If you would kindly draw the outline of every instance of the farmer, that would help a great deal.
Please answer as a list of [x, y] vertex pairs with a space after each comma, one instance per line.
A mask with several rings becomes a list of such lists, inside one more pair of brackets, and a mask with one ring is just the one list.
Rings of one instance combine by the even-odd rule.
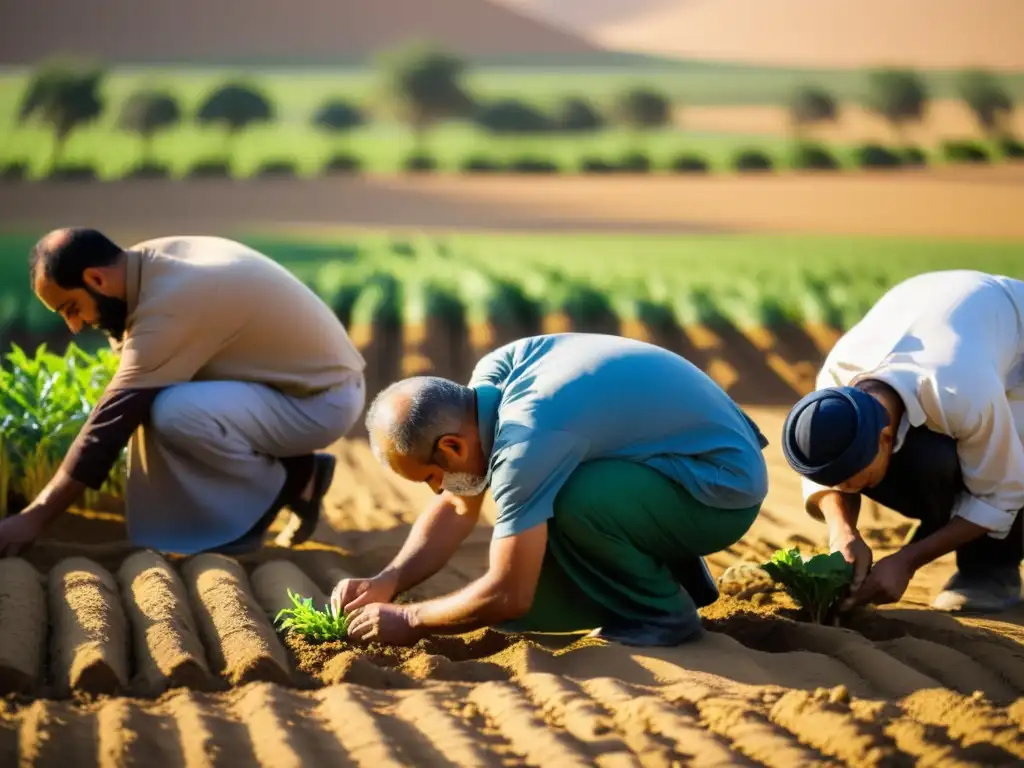
[[30, 253], [31, 284], [42, 303], [61, 316], [75, 335], [87, 325], [104, 331], [120, 354], [118, 369], [51, 482], [23, 512], [0, 523], [0, 553], [12, 554], [33, 540], [87, 488], [100, 489], [125, 445], [129, 447], [126, 510], [129, 538], [137, 545], [186, 554], [207, 551], [239, 553], [257, 549], [279, 510], [287, 506], [292, 516], [278, 543], [298, 544], [312, 535], [334, 467], [333, 458], [317, 451], [343, 436], [356, 421], [365, 404], [364, 361], [329, 308], [282, 266], [240, 243], [213, 237], [171, 237], [143, 242], [125, 250], [94, 229], [61, 229], [44, 236]]
[[[597, 636], [634, 645], [675, 645], [701, 633], [697, 610], [719, 596], [702, 557], [732, 545], [752, 526], [767, 491], [767, 468], [761, 451], [767, 443], [756, 426], [710, 378], [685, 359], [653, 345], [606, 335], [558, 334], [521, 339], [489, 353], [477, 365], [468, 386], [435, 377], [416, 377], [393, 384], [375, 398], [366, 420], [372, 447], [379, 460], [402, 478], [427, 484], [439, 497], [414, 523], [405, 544], [389, 565], [373, 578], [341, 580], [332, 593], [332, 607], [350, 614], [350, 633], [356, 638], [404, 645], [431, 633], [451, 634], [489, 625], [512, 631], [595, 631]], [[402, 605], [389, 604], [396, 594], [421, 583], [443, 567], [475, 525], [488, 487], [497, 507], [488, 573], [455, 593], [431, 601]]]
[[[791, 466], [802, 476], [807, 513], [828, 523], [831, 548], [855, 566], [853, 592], [847, 605], [898, 602], [915, 572], [927, 563], [955, 550], [958, 570], [931, 603], [935, 609], [998, 612], [1021, 602], [1020, 565], [1024, 551], [1021, 510], [1024, 496], [1024, 281], [965, 270], [924, 273], [896, 285], [834, 346], [817, 378], [817, 390], [798, 402], [784, 424], [783, 449]], [[862, 494], [921, 523], [910, 543], [872, 565], [872, 553], [856, 527]]]

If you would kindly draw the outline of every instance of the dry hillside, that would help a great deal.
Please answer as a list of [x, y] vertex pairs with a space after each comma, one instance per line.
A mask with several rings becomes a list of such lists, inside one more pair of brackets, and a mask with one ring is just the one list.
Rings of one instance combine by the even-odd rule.
[[86, 55], [117, 61], [307, 61], [360, 56], [417, 39], [428, 39], [464, 55], [563, 54], [592, 52], [598, 48], [580, 38], [486, 0], [373, 0], [372, 4], [347, 0], [296, 0], [290, 4], [274, 0], [212, 0], [188, 3], [125, 3], [118, 0], [93, 0], [87, 4], [65, 0], [20, 0], [16, 13], [7, 16], [0, 28], [0, 63], [27, 63], [57, 52]]
[[603, 0], [594, 14], [584, 0], [500, 0], [507, 5], [531, 11], [539, 18], [548, 18], [610, 48], [653, 54], [781, 65], [855, 67], [887, 63], [937, 68], [977, 65], [1002, 69], [1024, 69], [1024, 49], [1019, 36], [1024, 27], [1024, 3], [1016, 0], [760, 0]]

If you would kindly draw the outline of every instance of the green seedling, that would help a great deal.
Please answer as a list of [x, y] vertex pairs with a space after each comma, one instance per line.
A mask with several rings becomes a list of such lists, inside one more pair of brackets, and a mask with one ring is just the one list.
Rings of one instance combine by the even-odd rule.
[[821, 554], [805, 559], [797, 548], [786, 550], [777, 550], [769, 561], [761, 566], [777, 584], [781, 584], [790, 596], [807, 612], [814, 623], [824, 624], [833, 618], [835, 609], [847, 595], [853, 576], [853, 566], [845, 561], [841, 553]]
[[275, 622], [281, 630], [290, 630], [303, 635], [307, 640], [323, 641], [344, 640], [347, 636], [347, 618], [343, 615], [336, 615], [329, 605], [322, 612], [314, 607], [311, 598], [304, 598], [288, 590], [288, 595], [294, 607], [282, 609], [275, 618]]

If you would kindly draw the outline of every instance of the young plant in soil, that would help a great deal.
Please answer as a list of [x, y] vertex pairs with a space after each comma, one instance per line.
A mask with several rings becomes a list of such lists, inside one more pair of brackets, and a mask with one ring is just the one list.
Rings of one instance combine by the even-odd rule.
[[776, 583], [780, 584], [787, 592], [808, 614], [812, 622], [819, 624], [836, 623], [835, 610], [848, 593], [853, 575], [853, 566], [846, 562], [841, 553], [821, 554], [805, 559], [797, 548], [786, 550], [777, 550], [769, 561], [761, 566]]
[[322, 612], [314, 607], [311, 598], [303, 598], [288, 589], [288, 595], [294, 607], [282, 609], [275, 617], [275, 621], [283, 631], [291, 631], [299, 634], [308, 640], [322, 642], [345, 640], [347, 636], [347, 618], [343, 615], [338, 615], [327, 605]]
[[[93, 356], [71, 343], [62, 356], [48, 351], [42, 344], [31, 358], [15, 344], [0, 366], [0, 517], [18, 511], [41, 491], [51, 479], [117, 368], [117, 358], [111, 350], [102, 349]], [[118, 464], [100, 492], [87, 491], [84, 500], [85, 507], [97, 509], [107, 500], [123, 498], [125, 452], [121, 453]]]

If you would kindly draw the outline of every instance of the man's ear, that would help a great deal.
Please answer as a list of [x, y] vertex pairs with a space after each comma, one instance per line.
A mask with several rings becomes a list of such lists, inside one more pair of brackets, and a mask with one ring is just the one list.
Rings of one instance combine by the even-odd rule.
[[107, 283], [107, 274], [101, 269], [93, 267], [85, 269], [82, 274], [83, 281], [88, 288], [98, 292], [103, 293]]
[[454, 434], [442, 436], [438, 443], [438, 450], [442, 452], [447, 458], [455, 458], [463, 460], [468, 456], [468, 443], [461, 437]]

